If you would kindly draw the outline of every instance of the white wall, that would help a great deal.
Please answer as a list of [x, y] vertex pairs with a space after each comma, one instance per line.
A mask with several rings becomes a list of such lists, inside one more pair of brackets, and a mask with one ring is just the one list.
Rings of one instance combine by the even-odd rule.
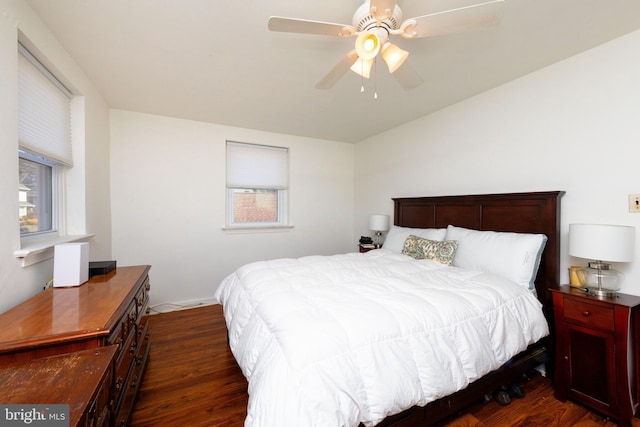
[[[637, 226], [636, 254], [640, 254], [640, 214], [628, 214], [628, 194], [640, 193], [640, 55], [640, 32], [636, 32], [430, 115], [357, 144], [355, 156], [355, 229], [358, 234], [370, 233], [367, 229], [367, 217], [372, 212], [393, 214], [391, 197], [558, 190], [567, 191], [562, 201], [561, 281], [568, 281], [566, 269], [571, 265], [586, 265], [586, 260], [568, 257], [567, 246], [568, 223], [589, 222]], [[613, 266], [627, 274], [622, 291], [640, 296], [640, 262]]]
[[70, 181], [74, 183], [70, 190], [69, 213], [74, 220], [69, 226], [71, 231], [95, 233], [96, 237], [91, 240], [91, 259], [108, 259], [111, 255], [111, 240], [110, 217], [108, 108], [101, 97], [74, 61], [23, 0], [0, 0], [0, 130], [0, 194], [2, 198], [0, 205], [0, 313], [42, 290], [45, 281], [52, 277], [53, 264], [51, 260], [22, 268], [14, 253], [20, 248], [20, 238], [18, 224], [18, 163], [17, 159], [18, 139], [17, 45], [19, 30], [44, 54], [58, 74], [64, 76], [77, 94], [84, 96], [85, 112], [85, 131], [74, 143], [74, 167]]
[[[355, 251], [353, 232], [353, 145], [249, 130], [193, 121], [115, 110], [111, 110], [111, 138], [113, 254], [119, 265], [152, 264], [150, 275], [152, 282], [151, 305], [209, 300], [221, 280], [239, 266], [250, 261], [317, 254], [331, 254]], [[294, 229], [284, 232], [250, 233], [229, 233], [222, 230], [225, 220], [225, 144], [226, 140], [290, 147], [290, 214]]]

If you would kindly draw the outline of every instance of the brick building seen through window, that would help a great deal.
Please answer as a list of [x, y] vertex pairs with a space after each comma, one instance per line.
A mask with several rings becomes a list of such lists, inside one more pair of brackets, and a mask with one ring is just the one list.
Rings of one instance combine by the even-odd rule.
[[278, 221], [278, 194], [276, 190], [250, 190], [238, 189], [234, 191], [233, 200], [233, 211], [234, 218], [237, 223], [269, 223]]

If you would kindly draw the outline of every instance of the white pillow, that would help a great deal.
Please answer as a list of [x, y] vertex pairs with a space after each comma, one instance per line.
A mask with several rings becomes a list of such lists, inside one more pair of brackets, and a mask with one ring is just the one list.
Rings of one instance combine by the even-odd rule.
[[393, 225], [389, 231], [381, 248], [397, 253], [401, 253], [406, 239], [410, 235], [414, 235], [421, 238], [437, 241], [443, 241], [447, 232], [447, 228], [436, 229], [430, 228], [424, 229], [405, 227], [400, 227]]
[[447, 229], [446, 240], [458, 240], [458, 247], [453, 262], [453, 266], [496, 274], [516, 282], [531, 289], [535, 289], [534, 281], [537, 273], [541, 257], [547, 238], [544, 234], [536, 234], [484, 231], [468, 229], [449, 225]]

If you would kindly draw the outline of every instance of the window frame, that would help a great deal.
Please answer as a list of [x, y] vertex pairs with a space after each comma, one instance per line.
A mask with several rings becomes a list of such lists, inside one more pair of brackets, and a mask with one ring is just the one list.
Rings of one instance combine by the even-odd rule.
[[[59, 223], [60, 212], [59, 210], [61, 194], [58, 183], [61, 170], [65, 168], [53, 160], [43, 156], [31, 153], [25, 150], [19, 149], [18, 161], [25, 160], [50, 168], [50, 182], [48, 183], [47, 202], [47, 207], [50, 211], [49, 218], [51, 225], [49, 229], [25, 233], [20, 232], [21, 239], [28, 239], [35, 236], [50, 235], [56, 235], [59, 231]], [[38, 219], [40, 222], [40, 206], [38, 206], [39, 213]]]
[[[226, 177], [225, 181], [226, 195], [225, 200], [226, 206], [225, 225], [222, 230], [257, 231], [284, 230], [294, 227], [289, 222], [289, 181], [290, 167], [289, 163], [290, 155], [290, 148], [286, 147], [270, 145], [249, 143], [227, 140], [225, 144], [226, 152], [225, 157]], [[229, 158], [228, 147], [231, 145], [242, 146], [246, 148], [269, 149], [284, 151], [286, 170], [286, 184], [280, 186], [260, 185], [259, 181], [252, 185], [234, 185], [229, 183]], [[271, 191], [275, 191], [277, 195], [277, 220], [268, 222], [239, 222], [235, 220], [234, 211], [234, 196], [238, 190], [260, 191], [262, 190]]]

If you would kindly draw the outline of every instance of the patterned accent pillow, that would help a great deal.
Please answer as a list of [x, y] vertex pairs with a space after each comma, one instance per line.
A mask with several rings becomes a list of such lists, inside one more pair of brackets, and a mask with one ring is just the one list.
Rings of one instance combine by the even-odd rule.
[[402, 253], [410, 256], [416, 259], [427, 259], [434, 260], [446, 265], [451, 265], [453, 261], [458, 245], [458, 242], [453, 240], [441, 241], [437, 241], [421, 238], [414, 235], [409, 235], [404, 243]]

